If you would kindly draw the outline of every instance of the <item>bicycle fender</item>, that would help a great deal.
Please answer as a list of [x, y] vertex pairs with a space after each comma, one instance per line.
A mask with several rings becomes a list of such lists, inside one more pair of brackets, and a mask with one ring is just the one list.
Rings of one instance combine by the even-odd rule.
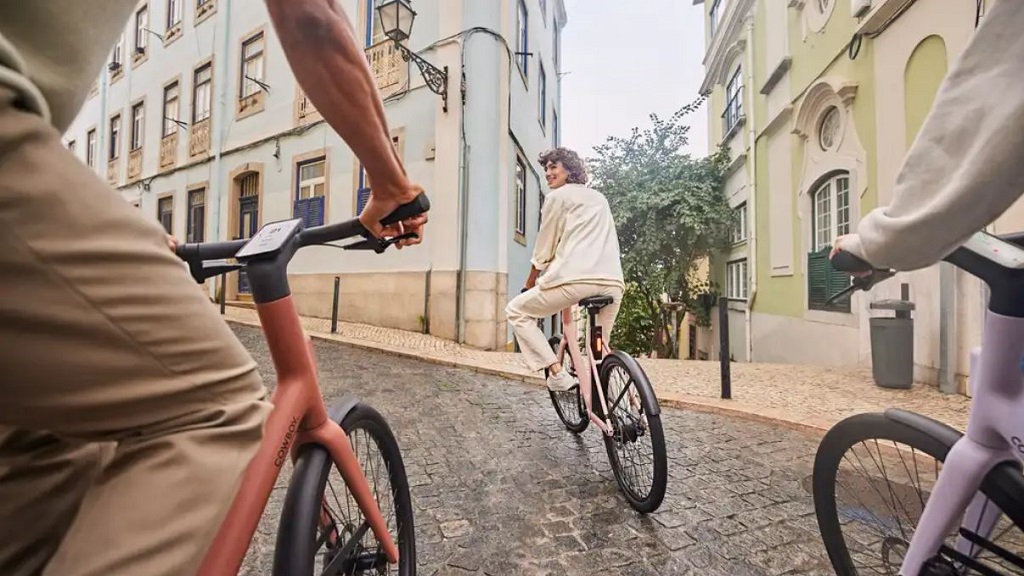
[[[647, 414], [654, 416], [660, 414], [660, 406], [656, 400], [656, 396], [652, 386], [646, 373], [638, 362], [629, 354], [618, 350], [613, 350], [604, 357], [614, 356], [625, 365], [630, 372], [639, 376], [635, 384], [643, 390], [642, 400], [644, 404], [644, 409]], [[602, 363], [602, 379], [604, 369]]]
[[[991, 469], [983, 480], [982, 487], [1003, 513], [1018, 526], [1024, 526], [1024, 477], [1021, 473], [1021, 464], [1015, 460], [1006, 460], [997, 464]], [[960, 431], [944, 423], [927, 416], [896, 408], [889, 408], [884, 413], [886, 418], [914, 429], [941, 442], [945, 447], [946, 454], [963, 435]]]
[[351, 394], [347, 394], [338, 401], [332, 404], [328, 409], [328, 414], [332, 421], [340, 424], [345, 417], [360, 403], [360, 398]]

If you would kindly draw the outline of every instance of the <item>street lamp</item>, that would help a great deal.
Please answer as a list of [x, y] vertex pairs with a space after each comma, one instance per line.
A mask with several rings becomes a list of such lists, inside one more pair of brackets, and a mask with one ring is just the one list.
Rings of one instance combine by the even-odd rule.
[[401, 42], [410, 38], [413, 22], [416, 15], [408, 0], [386, 0], [377, 6], [378, 15], [384, 35], [390, 39], [401, 53], [404, 61], [412, 60], [418, 67], [425, 82], [432, 92], [441, 96], [443, 100], [443, 111], [448, 112], [447, 101], [448, 67], [439, 69], [408, 49]]

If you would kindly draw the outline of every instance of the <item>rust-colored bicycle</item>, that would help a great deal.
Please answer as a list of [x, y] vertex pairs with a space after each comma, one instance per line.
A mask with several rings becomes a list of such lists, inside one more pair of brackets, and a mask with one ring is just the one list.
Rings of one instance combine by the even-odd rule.
[[[277, 374], [277, 384], [273, 393], [273, 410], [266, 421], [264, 439], [248, 468], [229, 511], [200, 567], [199, 576], [221, 576], [238, 573], [281, 468], [290, 457], [294, 465], [280, 520], [273, 564], [274, 576], [381, 574], [415, 575], [416, 569], [415, 533], [409, 485], [398, 443], [382, 414], [350, 395], [328, 409], [322, 400], [311, 340], [304, 332], [288, 285], [287, 264], [300, 248], [358, 237], [362, 240], [340, 248], [381, 252], [413, 233], [391, 238], [375, 238], [357, 219], [305, 229], [299, 218], [265, 224], [252, 239], [180, 245], [176, 250], [197, 282], [236, 270], [245, 270]], [[429, 199], [422, 194], [381, 221], [386, 226], [429, 211]], [[336, 467], [351, 498], [342, 504], [329, 475]], [[375, 446], [377, 455], [360, 452]]]

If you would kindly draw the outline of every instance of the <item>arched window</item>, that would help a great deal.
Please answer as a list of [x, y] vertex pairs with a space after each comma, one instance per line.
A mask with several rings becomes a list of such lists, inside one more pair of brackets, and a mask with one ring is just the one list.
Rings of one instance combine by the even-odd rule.
[[850, 277], [833, 269], [829, 261], [828, 256], [835, 239], [850, 232], [850, 175], [844, 171], [832, 175], [818, 184], [811, 197], [812, 209], [811, 251], [808, 255], [807, 277], [808, 287], [808, 309], [850, 313], [851, 309], [849, 298], [843, 298], [826, 305], [827, 301], [834, 295], [848, 287], [850, 283]]
[[813, 218], [814, 228], [813, 243], [814, 251], [819, 251], [830, 246], [837, 236], [848, 234], [850, 229], [850, 181], [848, 173], [840, 173], [829, 178], [818, 186], [813, 195]]

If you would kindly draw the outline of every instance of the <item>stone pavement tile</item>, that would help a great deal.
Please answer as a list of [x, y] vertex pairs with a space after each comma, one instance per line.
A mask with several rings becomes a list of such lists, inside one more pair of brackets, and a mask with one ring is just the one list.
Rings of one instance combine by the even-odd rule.
[[[641, 358], [640, 362], [663, 404], [716, 413], [729, 414], [817, 431], [825, 430], [848, 415], [897, 407], [922, 413], [961, 429], [966, 425], [970, 399], [960, 395], [943, 395], [930, 386], [915, 384], [911, 390], [883, 389], [872, 382], [869, 369], [852, 369], [759, 363], [735, 363], [731, 365], [732, 399], [720, 399], [720, 365], [714, 361], [684, 361]], [[485, 374], [499, 375], [538, 384], [542, 382], [539, 373], [529, 373], [518, 354], [478, 350], [430, 335], [354, 323], [339, 323], [337, 332], [332, 335], [329, 319], [302, 318], [304, 329], [312, 336], [443, 365], [464, 367]], [[225, 315], [228, 320], [251, 325], [259, 322], [254, 310], [229, 305]], [[751, 441], [743, 436], [730, 439], [737, 442]]]

